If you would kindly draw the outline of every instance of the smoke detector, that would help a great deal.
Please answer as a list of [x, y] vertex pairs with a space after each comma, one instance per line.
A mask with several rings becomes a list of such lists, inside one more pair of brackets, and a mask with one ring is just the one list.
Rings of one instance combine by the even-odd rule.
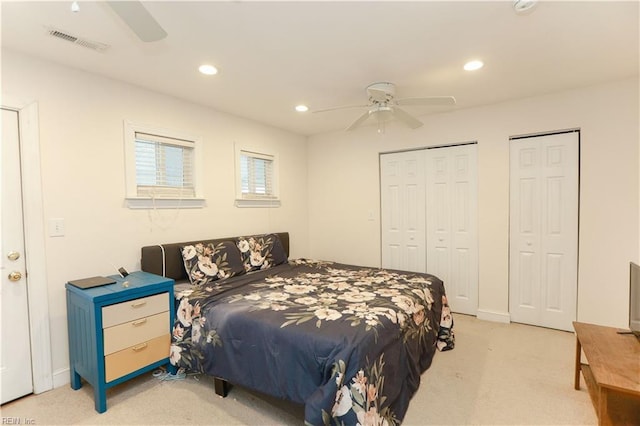
[[52, 27], [47, 27], [47, 34], [50, 36], [73, 43], [83, 47], [91, 49], [95, 51], [102, 52], [106, 51], [110, 46], [110, 45], [73, 35], [68, 32], [63, 31]]

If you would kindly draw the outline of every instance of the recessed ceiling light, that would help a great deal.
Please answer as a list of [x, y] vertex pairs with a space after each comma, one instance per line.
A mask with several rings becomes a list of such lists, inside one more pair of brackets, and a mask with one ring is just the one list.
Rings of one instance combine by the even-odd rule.
[[203, 74], [208, 75], [213, 75], [217, 74], [218, 71], [216, 67], [212, 66], [213, 65], [204, 64], [199, 67], [199, 71]]
[[472, 71], [477, 70], [483, 67], [483, 62], [478, 60], [474, 60], [467, 62], [464, 66], [464, 70], [468, 71]]
[[296, 111], [301, 112], [307, 112], [309, 108], [305, 105], [297, 105], [295, 108]]

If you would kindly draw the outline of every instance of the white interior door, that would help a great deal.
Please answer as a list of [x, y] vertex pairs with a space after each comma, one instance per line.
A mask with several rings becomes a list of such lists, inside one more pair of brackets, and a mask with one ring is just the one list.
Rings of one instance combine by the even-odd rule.
[[478, 299], [477, 199], [477, 144], [463, 145], [430, 149], [426, 150], [427, 238], [427, 271], [441, 278], [445, 283], [448, 298], [452, 311], [473, 315], [477, 315]]
[[2, 311], [1, 316], [1, 341], [0, 376], [1, 390], [0, 399], [3, 403], [33, 392], [29, 319], [27, 296], [27, 284], [25, 266], [24, 240], [19, 133], [18, 126], [18, 112], [2, 109], [1, 172], [0, 176], [2, 189], [0, 214], [1, 224], [1, 242], [0, 250], [2, 258], [1, 265], [2, 274], [0, 295]]
[[512, 140], [510, 150], [510, 168], [510, 313], [512, 321], [571, 331], [572, 321], [576, 319], [577, 289], [578, 209], [579, 161], [579, 133], [571, 132]]
[[381, 183], [382, 262], [382, 267], [418, 272], [426, 272], [425, 208], [424, 157], [424, 151], [408, 151], [396, 153], [384, 154], [380, 156]]

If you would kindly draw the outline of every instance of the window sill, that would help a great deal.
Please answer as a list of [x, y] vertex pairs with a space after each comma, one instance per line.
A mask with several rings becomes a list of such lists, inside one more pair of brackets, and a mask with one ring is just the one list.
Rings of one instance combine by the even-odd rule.
[[206, 200], [201, 198], [193, 199], [181, 199], [167, 198], [163, 199], [139, 198], [132, 197], [128, 198], [125, 198], [125, 206], [131, 209], [187, 209], [202, 208], [206, 206]]
[[241, 208], [277, 208], [281, 206], [281, 203], [279, 199], [235, 199], [235, 206]]

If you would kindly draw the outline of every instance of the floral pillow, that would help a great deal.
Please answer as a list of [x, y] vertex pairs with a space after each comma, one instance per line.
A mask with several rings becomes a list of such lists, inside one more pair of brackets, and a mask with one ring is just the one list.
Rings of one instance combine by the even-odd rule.
[[215, 245], [212, 243], [199, 243], [182, 247], [181, 251], [186, 272], [192, 285], [196, 285], [200, 286], [211, 282], [241, 274], [245, 272], [243, 264], [243, 260], [236, 246], [231, 241], [225, 241]]
[[261, 235], [237, 238], [237, 246], [241, 254], [244, 270], [247, 272], [266, 269], [287, 262], [287, 255], [280, 239], [276, 234]]

